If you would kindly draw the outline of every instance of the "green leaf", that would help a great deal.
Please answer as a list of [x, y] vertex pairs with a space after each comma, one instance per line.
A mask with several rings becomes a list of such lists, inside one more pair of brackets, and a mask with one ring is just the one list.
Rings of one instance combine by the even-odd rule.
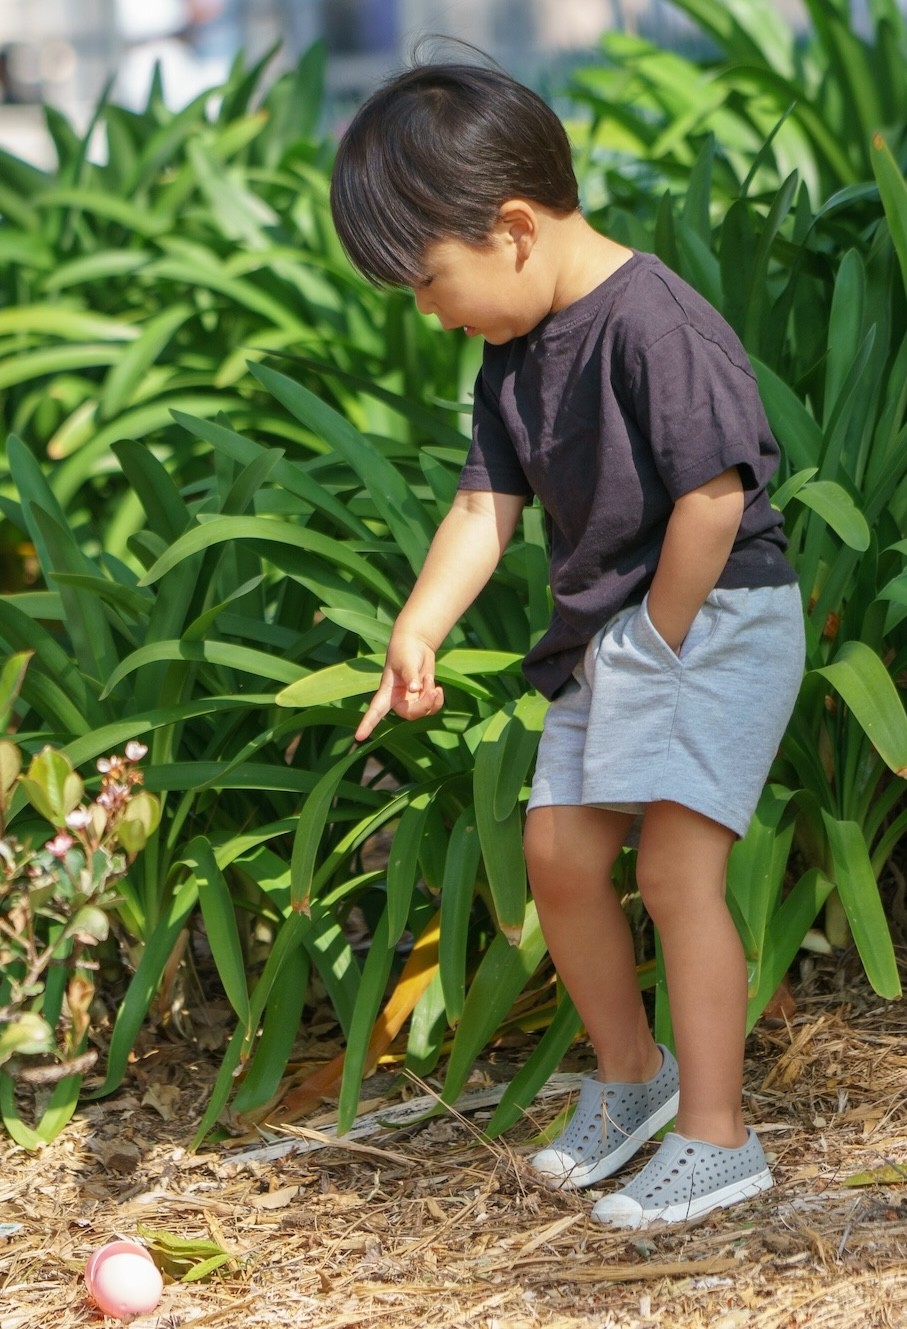
[[314, 671], [296, 680], [276, 694], [275, 701], [278, 706], [297, 708], [325, 704], [355, 696], [372, 693], [377, 689], [383, 669], [384, 656], [369, 655]]
[[878, 184], [890, 232], [898, 259], [905, 288], [907, 291], [907, 183], [901, 170], [881, 134], [877, 133], [872, 138], [872, 165]]
[[105, 1079], [100, 1087], [88, 1095], [89, 1099], [103, 1098], [119, 1087], [127, 1068], [128, 1059], [165, 972], [178, 938], [198, 900], [198, 880], [191, 876], [179, 887], [166, 906], [159, 922], [145, 942], [138, 966], [118, 1010], [109, 1047]]
[[211, 518], [192, 528], [171, 545], [144, 576], [140, 584], [149, 586], [186, 558], [220, 543], [247, 540], [262, 541], [266, 550], [269, 543], [288, 545], [345, 570], [364, 586], [369, 587], [392, 605], [399, 605], [401, 597], [399, 587], [394, 586], [385, 576], [346, 544], [308, 528], [268, 518], [229, 516]]
[[155, 662], [166, 661], [203, 661], [215, 665], [221, 665], [263, 679], [273, 679], [279, 682], [287, 682], [297, 674], [297, 667], [277, 657], [229, 642], [207, 641], [196, 641], [185, 639], [154, 642], [135, 651], [124, 659], [109, 675], [101, 695], [105, 698], [111, 695], [123, 679]]
[[907, 777], [907, 716], [897, 688], [881, 659], [868, 645], [859, 641], [845, 642], [832, 662], [813, 671], [823, 676], [836, 688], [883, 760], [901, 778]]
[[424, 508], [399, 470], [379, 454], [376, 448], [345, 419], [312, 393], [285, 376], [261, 365], [249, 365], [254, 376], [304, 424], [332, 446], [353, 470], [371, 495], [379, 512], [414, 572], [421, 568], [433, 531]]
[[413, 795], [402, 815], [395, 831], [387, 863], [387, 921], [388, 943], [392, 948], [397, 945], [408, 923], [413, 895], [419, 872], [419, 853], [428, 815], [435, 792], [423, 790]]
[[891, 936], [862, 829], [856, 822], [839, 820], [823, 809], [822, 815], [834, 868], [834, 880], [856, 945], [870, 983], [879, 995], [891, 1001], [902, 996], [898, 967]]
[[173, 219], [161, 213], [148, 210], [106, 191], [73, 187], [61, 187], [48, 190], [35, 200], [35, 205], [44, 210], [61, 207], [76, 208], [90, 215], [112, 221], [124, 227], [127, 231], [150, 239], [162, 234], [171, 228]]
[[[273, 480], [285, 490], [330, 517], [341, 530], [346, 530], [356, 538], [364, 540], [371, 538], [370, 529], [349, 510], [349, 506], [318, 482], [297, 462], [284, 459], [273, 470]], [[192, 434], [208, 443], [217, 451], [246, 466], [264, 451], [261, 446], [217, 421], [199, 418], [174, 410], [172, 414], [175, 421]]]
[[513, 1003], [545, 955], [545, 946], [534, 905], [531, 901], [527, 907], [519, 945], [511, 945], [502, 934], [496, 936], [485, 954], [471, 983], [463, 1013], [449, 1058], [442, 1096], [443, 1103], [453, 1104], [461, 1092], [476, 1058], [502, 1022]]
[[[89, 679], [101, 679], [110, 671], [116, 658], [116, 649], [110, 626], [103, 607], [97, 597], [84, 595], [60, 582], [59, 587], [65, 622], [80, 669]], [[53, 582], [55, 572], [92, 576], [94, 569], [77, 545], [68, 522], [59, 523], [35, 502], [31, 507], [31, 519], [47, 561], [41, 566], [49, 581]]]
[[439, 955], [440, 979], [448, 1021], [452, 1025], [459, 1023], [465, 1003], [468, 962], [469, 926], [475, 892], [481, 848], [476, 827], [475, 809], [470, 805], [460, 813], [450, 834], [442, 881], [440, 917], [441, 921]]
[[178, 303], [148, 320], [138, 337], [123, 355], [108, 375], [100, 397], [98, 417], [100, 421], [109, 420], [132, 403], [141, 380], [176, 333], [196, 312], [191, 305]]
[[88, 368], [101, 368], [119, 361], [122, 353], [120, 348], [107, 345], [90, 343], [71, 346], [42, 347], [34, 351], [15, 355], [0, 365], [0, 390], [53, 376], [61, 376], [75, 369]]
[[582, 1020], [566, 993], [559, 1003], [554, 1017], [537, 1046], [508, 1085], [486, 1129], [489, 1138], [495, 1138], [515, 1124], [524, 1114], [538, 1091], [557, 1069], [563, 1057], [582, 1029]]
[[22, 753], [16, 744], [6, 739], [0, 739], [0, 834], [4, 831], [13, 797], [22, 767]]
[[247, 1035], [251, 1034], [250, 1022], [251, 1014], [245, 964], [236, 921], [235, 909], [230, 890], [216, 861], [210, 842], [204, 836], [197, 836], [187, 847], [181, 856], [183, 862], [193, 870], [198, 884], [198, 897], [205, 925], [206, 935], [220, 980], [229, 1001]]
[[78, 937], [89, 945], [93, 945], [106, 939], [110, 931], [110, 920], [108, 915], [103, 909], [90, 905], [86, 905], [79, 909], [63, 930], [62, 937]]
[[291, 861], [291, 899], [293, 910], [305, 912], [309, 909], [315, 863], [329, 813], [338, 787], [347, 770], [368, 751], [369, 745], [364, 745], [334, 764], [321, 778], [303, 805], [294, 838]]
[[35, 1012], [23, 1011], [11, 1020], [0, 1024], [0, 1066], [15, 1056], [27, 1056], [53, 1053], [56, 1047], [53, 1030], [47, 1022]]
[[33, 806], [55, 827], [64, 826], [66, 815], [78, 807], [82, 800], [84, 787], [81, 777], [74, 771], [71, 763], [66, 755], [46, 745], [31, 761], [26, 777], [21, 778], [21, 784]]
[[[311, 924], [309, 918], [293, 913], [279, 930], [258, 983], [252, 995], [250, 1027], [256, 1029], [270, 997], [275, 981], [283, 966], [310, 932]], [[238, 1026], [223, 1057], [218, 1075], [204, 1114], [193, 1139], [192, 1147], [196, 1149], [216, 1123], [230, 1095], [246, 1044], [243, 1028]]]
[[793, 497], [822, 517], [847, 546], [861, 552], [869, 548], [871, 537], [870, 530], [865, 518], [848, 493], [838, 484], [832, 481], [812, 480], [797, 489]]
[[907, 1167], [894, 1163], [888, 1163], [876, 1168], [851, 1174], [843, 1179], [842, 1185], [849, 1187], [855, 1187], [900, 1184], [907, 1184]]
[[0, 667], [0, 731], [7, 732], [15, 703], [19, 696], [29, 663], [33, 653], [29, 651], [13, 652]]
[[772, 915], [763, 936], [757, 981], [750, 995], [747, 1014], [747, 1031], [751, 1030], [761, 1016], [793, 961], [815, 919], [834, 888], [833, 882], [818, 869], [809, 869], [788, 893]]
[[83, 1078], [81, 1074], [66, 1076], [58, 1081], [49, 1097], [43, 1105], [36, 1131], [27, 1125], [22, 1119], [16, 1100], [14, 1080], [4, 1071], [0, 1069], [0, 1111], [5, 1126], [12, 1139], [26, 1149], [35, 1150], [51, 1142], [65, 1127], [71, 1119], [79, 1102], [79, 1094]]
[[821, 428], [792, 388], [776, 373], [755, 357], [751, 357], [758, 381], [761, 395], [772, 429], [790, 462], [799, 469], [817, 468], [820, 464], [824, 449], [824, 436]]
[[513, 943], [518, 943], [526, 905], [526, 877], [522, 843], [522, 819], [517, 799], [537, 744], [545, 707], [544, 699], [528, 694], [492, 717], [476, 750], [474, 785], [476, 819], [485, 867], [501, 930]]
[[190, 514], [173, 480], [166, 469], [148, 448], [131, 440], [124, 440], [112, 445], [112, 450], [132, 488], [137, 495], [147, 516], [151, 530], [169, 543], [181, 535], [190, 522]]
[[729, 859], [727, 878], [727, 897], [743, 942], [748, 964], [751, 994], [760, 987], [768, 930], [782, 891], [795, 825], [788, 813], [792, 790], [769, 785], [763, 792], [746, 835], [734, 845]]
[[232, 1111], [239, 1115], [249, 1112], [269, 1102], [277, 1094], [297, 1039], [304, 1006], [308, 992], [311, 966], [307, 952], [301, 947], [288, 957], [273, 983], [260, 1036], [232, 1104]]
[[386, 992], [394, 957], [394, 947], [390, 944], [388, 911], [384, 910], [373, 930], [372, 941], [364, 964], [349, 1032], [338, 1106], [338, 1135], [347, 1132], [355, 1121], [371, 1034]]
[[69, 306], [45, 304], [0, 309], [0, 336], [34, 333], [82, 342], [97, 341], [134, 341], [141, 333], [133, 324], [95, 313], [89, 313]]

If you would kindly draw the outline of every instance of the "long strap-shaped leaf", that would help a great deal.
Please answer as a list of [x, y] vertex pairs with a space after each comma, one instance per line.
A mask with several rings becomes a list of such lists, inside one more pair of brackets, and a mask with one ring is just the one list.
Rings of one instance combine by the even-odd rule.
[[[308, 474], [304, 466], [284, 458], [274, 469], [273, 476], [275, 482], [313, 508], [331, 517], [342, 530], [347, 530], [357, 538], [364, 540], [372, 537], [369, 528], [349, 510], [348, 506]], [[202, 439], [218, 451], [245, 465], [254, 460], [263, 450], [262, 446], [228, 427], [222, 419], [208, 420], [173, 411], [174, 420], [192, 434]]]
[[823, 809], [822, 813], [834, 869], [834, 881], [867, 976], [875, 991], [884, 998], [893, 1000], [902, 996], [896, 956], [886, 917], [862, 828], [854, 822], [837, 819]]
[[553, 1019], [535, 1049], [508, 1086], [485, 1131], [489, 1138], [495, 1138], [512, 1125], [523, 1115], [537, 1092], [555, 1071], [565, 1053], [582, 1028], [582, 1021], [569, 996], [564, 994]]
[[907, 290], [907, 183], [903, 174], [881, 134], [876, 134], [872, 141], [872, 161], [892, 239], [899, 262], [904, 283]]
[[907, 777], [907, 715], [895, 684], [879, 656], [866, 644], [856, 640], [845, 643], [832, 663], [814, 671], [829, 680], [840, 694], [887, 765], [901, 778]]
[[527, 693], [492, 717], [477, 748], [474, 779], [476, 819], [487, 876], [501, 930], [513, 943], [518, 943], [526, 906], [526, 875], [522, 844], [522, 821], [518, 804], [518, 798], [539, 740], [546, 703], [537, 693]]
[[331, 445], [361, 479], [395, 540], [414, 571], [421, 568], [433, 532], [425, 509], [396, 467], [381, 455], [375, 447], [345, 419], [307, 389], [269, 368], [258, 365], [249, 365], [256, 378], [304, 424]]
[[433, 915], [416, 941], [393, 992], [379, 1018], [370, 1025], [367, 1020], [368, 1008], [375, 996], [376, 984], [363, 1002], [363, 1017], [354, 1049], [351, 1030], [350, 1047], [289, 1091], [284, 1097], [280, 1106], [282, 1118], [302, 1114], [318, 1104], [323, 1097], [335, 1093], [338, 1082], [344, 1077], [342, 1110], [339, 1128], [341, 1132], [349, 1128], [355, 1115], [362, 1076], [377, 1064], [377, 1059], [395, 1038], [437, 972], [437, 957], [440, 925], [438, 915]]
[[255, 540], [289, 545], [343, 568], [364, 585], [369, 587], [392, 605], [400, 603], [400, 589], [346, 544], [316, 531], [288, 522], [266, 518], [230, 516], [213, 517], [194, 526], [169, 547], [145, 575], [141, 584], [152, 584], [185, 558], [220, 543], [242, 540]]
[[476, 811], [471, 805], [460, 814], [450, 834], [442, 881], [441, 912], [440, 979], [448, 1022], [454, 1027], [462, 1016], [466, 998], [467, 964], [469, 925], [475, 893], [481, 847], [476, 826]]
[[473, 978], [448, 1062], [442, 1097], [444, 1104], [453, 1104], [461, 1092], [476, 1058], [501, 1024], [513, 1003], [544, 957], [546, 950], [534, 904], [530, 902], [527, 907], [519, 945], [511, 945], [501, 933], [495, 937]]
[[186, 865], [193, 871], [198, 883], [198, 894], [205, 926], [206, 935], [221, 983], [235, 1013], [249, 1036], [250, 1009], [248, 985], [232, 895], [216, 860], [210, 842], [203, 836], [197, 836], [187, 847], [181, 856]]

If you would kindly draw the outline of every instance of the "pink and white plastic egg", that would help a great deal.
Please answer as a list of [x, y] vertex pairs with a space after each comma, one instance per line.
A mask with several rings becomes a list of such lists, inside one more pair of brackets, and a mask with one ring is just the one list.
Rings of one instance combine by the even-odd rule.
[[163, 1280], [147, 1249], [139, 1243], [121, 1240], [109, 1243], [92, 1254], [86, 1265], [85, 1280], [89, 1296], [104, 1313], [124, 1321], [152, 1310], [157, 1306], [163, 1292]]

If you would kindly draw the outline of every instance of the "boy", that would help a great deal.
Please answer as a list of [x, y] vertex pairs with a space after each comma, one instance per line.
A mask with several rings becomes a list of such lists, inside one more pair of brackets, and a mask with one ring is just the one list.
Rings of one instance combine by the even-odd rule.
[[[725, 902], [726, 864], [734, 839], [745, 832], [794, 702], [803, 669], [803, 614], [779, 519], [765, 491], [779, 458], [744, 350], [717, 312], [653, 256], [631, 251], [590, 228], [581, 214], [566, 132], [545, 102], [498, 70], [450, 62], [415, 66], [386, 84], [359, 110], [340, 144], [332, 184], [334, 225], [353, 263], [374, 282], [412, 287], [419, 310], [486, 342], [475, 394], [473, 440], [453, 502], [392, 633], [381, 683], [356, 732], [361, 741], [390, 710], [407, 720], [433, 714], [444, 702], [434, 678], [435, 651], [492, 574], [528, 503], [537, 495], [547, 515], [554, 610], [549, 630], [525, 657], [527, 680], [550, 698], [526, 820], [525, 849], [531, 886], [550, 954], [582, 1018], [597, 1058], [597, 1075], [584, 1078], [575, 1114], [564, 1134], [532, 1162], [549, 1185], [583, 1187], [616, 1173], [675, 1114], [677, 1124], [639, 1175], [594, 1205], [594, 1217], [623, 1228], [678, 1221], [748, 1198], [773, 1184], [763, 1153], [741, 1110], [747, 979], [743, 950]], [[637, 982], [631, 934], [611, 882], [612, 865], [640, 815], [637, 885], [663, 945], [678, 1059], [652, 1039]]]

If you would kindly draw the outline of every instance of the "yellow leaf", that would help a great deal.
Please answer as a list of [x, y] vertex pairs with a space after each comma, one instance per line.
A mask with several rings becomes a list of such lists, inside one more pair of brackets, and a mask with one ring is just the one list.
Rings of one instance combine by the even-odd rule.
[[843, 1184], [850, 1187], [854, 1187], [881, 1184], [907, 1184], [907, 1167], [895, 1164], [887, 1164], [879, 1168], [853, 1174], [845, 1179]]
[[[414, 945], [394, 990], [372, 1029], [364, 1069], [366, 1076], [373, 1070], [412, 1012], [437, 971], [440, 928], [440, 912], [433, 917]], [[342, 1078], [345, 1053], [340, 1054], [314, 1072], [284, 1096], [276, 1111], [284, 1121], [287, 1113], [300, 1115], [317, 1106], [322, 1099], [335, 1091]]]

